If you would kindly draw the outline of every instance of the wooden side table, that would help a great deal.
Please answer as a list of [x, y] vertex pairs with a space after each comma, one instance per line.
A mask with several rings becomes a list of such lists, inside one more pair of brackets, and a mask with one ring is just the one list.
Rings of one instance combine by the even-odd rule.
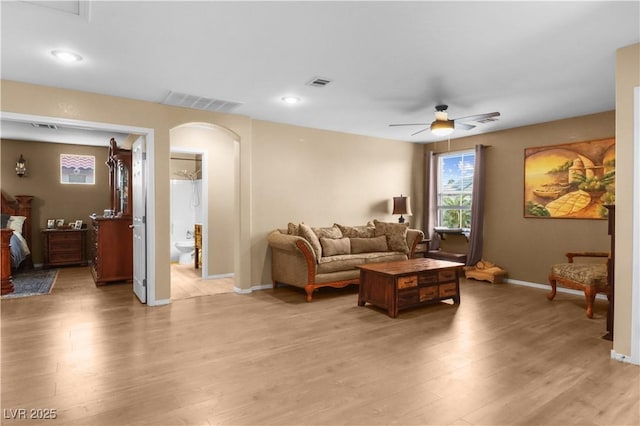
[[44, 229], [41, 231], [43, 236], [43, 250], [44, 254], [43, 267], [48, 268], [56, 266], [79, 265], [87, 265], [87, 254], [86, 239], [87, 229], [64, 229]]

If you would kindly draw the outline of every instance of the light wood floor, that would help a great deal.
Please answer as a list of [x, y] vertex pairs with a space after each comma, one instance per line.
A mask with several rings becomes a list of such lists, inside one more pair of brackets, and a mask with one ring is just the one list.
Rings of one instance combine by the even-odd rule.
[[201, 279], [202, 269], [195, 269], [193, 265], [184, 265], [173, 263], [171, 265], [171, 299], [175, 301], [188, 298], [219, 294], [229, 293], [233, 292], [234, 282], [234, 278], [222, 278], [210, 280], [205, 280]]
[[559, 293], [554, 302], [547, 301], [542, 290], [506, 284], [462, 281], [461, 306], [442, 304], [401, 312], [396, 320], [370, 306], [357, 307], [357, 289], [322, 290], [307, 304], [302, 290], [286, 287], [240, 295], [234, 293], [185, 299], [157, 308], [139, 305], [127, 284], [96, 288], [83, 268], [63, 268], [51, 295], [2, 301], [2, 407], [6, 418], [9, 409], [49, 408], [58, 410], [54, 421], [4, 419], [3, 424], [140, 425], [203, 425], [224, 424], [249, 425], [347, 424], [530, 425], [640, 424], [640, 367], [610, 360], [611, 343], [599, 338], [605, 330], [606, 301], [596, 301], [594, 320], [585, 318], [583, 298]]

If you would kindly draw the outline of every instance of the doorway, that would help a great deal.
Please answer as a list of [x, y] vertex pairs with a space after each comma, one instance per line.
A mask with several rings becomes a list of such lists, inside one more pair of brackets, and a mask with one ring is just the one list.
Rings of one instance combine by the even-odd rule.
[[[206, 123], [186, 123], [170, 130], [171, 228], [171, 300], [230, 292], [235, 291], [235, 273], [236, 231], [237, 181], [237, 136], [222, 127]], [[199, 228], [193, 225], [200, 225], [201, 234], [200, 269], [195, 269], [196, 252], [190, 248], [197, 244], [194, 237]]]
[[[154, 163], [155, 148], [154, 143], [154, 129], [105, 123], [26, 114], [3, 112], [1, 120], [22, 123], [44, 123], [72, 129], [78, 129], [88, 132], [96, 131], [122, 133], [133, 135], [137, 138], [144, 138], [146, 145], [146, 176], [153, 176], [155, 168]], [[155, 236], [155, 209], [149, 209], [146, 213], [146, 227], [147, 235], [143, 250], [139, 255], [134, 254], [133, 261], [145, 269], [147, 286], [146, 293], [147, 305], [154, 306], [170, 303], [167, 299], [160, 300], [156, 299], [155, 278]], [[155, 183], [153, 179], [148, 179], [142, 186], [144, 190], [144, 200], [146, 205], [155, 205]], [[136, 179], [144, 178], [141, 173]], [[109, 144], [107, 139], [105, 145]]]

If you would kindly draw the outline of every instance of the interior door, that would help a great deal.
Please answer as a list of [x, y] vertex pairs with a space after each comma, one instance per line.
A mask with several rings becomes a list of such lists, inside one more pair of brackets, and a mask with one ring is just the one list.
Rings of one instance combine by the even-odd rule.
[[146, 154], [145, 147], [145, 139], [142, 135], [134, 143], [132, 149], [132, 181], [133, 203], [133, 218], [131, 227], [133, 228], [133, 289], [140, 302], [147, 303], [146, 258], [146, 195], [145, 186], [146, 182], [145, 169]]

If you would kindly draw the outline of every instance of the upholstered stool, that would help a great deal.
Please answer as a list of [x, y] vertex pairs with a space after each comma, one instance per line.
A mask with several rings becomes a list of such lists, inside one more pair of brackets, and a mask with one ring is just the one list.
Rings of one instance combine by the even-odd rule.
[[507, 273], [507, 271], [492, 263], [487, 261], [481, 260], [476, 265], [465, 267], [465, 278], [471, 278], [473, 279], [487, 281], [491, 283], [501, 283], [503, 278]]
[[577, 263], [573, 262], [573, 257], [581, 256], [590, 257], [606, 257], [609, 253], [567, 253], [570, 263], [562, 263], [553, 265], [549, 276], [549, 280], [551, 287], [551, 292], [546, 296], [550, 301], [555, 297], [557, 284], [567, 288], [584, 291], [587, 306], [586, 309], [586, 314], [588, 318], [593, 318], [593, 305], [597, 293], [604, 293], [608, 295], [608, 265], [603, 263]]

